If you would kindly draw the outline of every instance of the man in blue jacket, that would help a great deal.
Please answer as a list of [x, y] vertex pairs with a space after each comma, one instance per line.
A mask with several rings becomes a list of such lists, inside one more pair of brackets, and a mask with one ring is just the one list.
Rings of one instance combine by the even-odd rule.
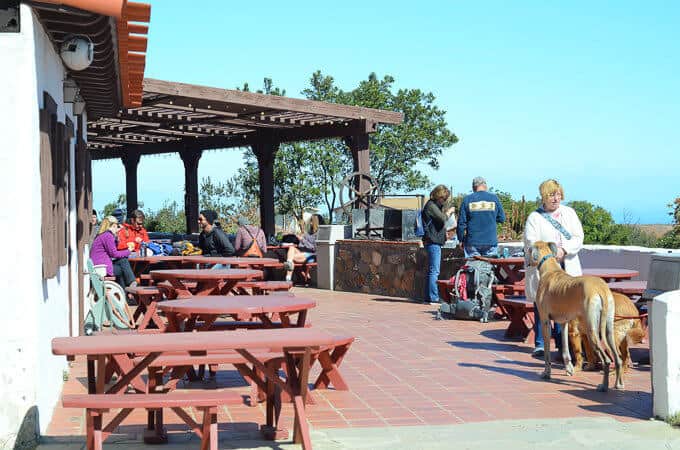
[[479, 256], [497, 256], [498, 252], [497, 241], [497, 232], [496, 223], [505, 223], [505, 214], [502, 206], [497, 196], [487, 191], [487, 183], [483, 177], [475, 177], [472, 183], [473, 193], [465, 197], [461, 205], [458, 219], [457, 236], [460, 243], [464, 250], [466, 257]]

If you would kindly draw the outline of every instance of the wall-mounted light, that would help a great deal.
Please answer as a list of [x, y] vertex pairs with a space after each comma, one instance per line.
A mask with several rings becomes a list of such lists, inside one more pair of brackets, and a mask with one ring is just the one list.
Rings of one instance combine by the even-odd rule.
[[64, 80], [63, 87], [63, 95], [65, 103], [74, 103], [76, 98], [79, 94], [79, 89], [77, 85], [73, 79], [69, 78]]
[[83, 113], [86, 104], [83, 98], [78, 94], [73, 105], [73, 111], [74, 115], [80, 115]]

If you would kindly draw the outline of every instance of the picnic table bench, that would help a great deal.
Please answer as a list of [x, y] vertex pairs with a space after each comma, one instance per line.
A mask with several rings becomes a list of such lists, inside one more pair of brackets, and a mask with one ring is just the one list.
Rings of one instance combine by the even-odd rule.
[[[105, 431], [115, 429], [129, 414], [132, 409], [145, 405], [155, 409], [155, 421], [150, 414], [148, 427], [155, 437], [162, 440], [165, 433], [162, 427], [162, 403], [153, 403], [150, 395], [161, 397], [167, 395], [162, 386], [154, 385], [152, 380], [159, 381], [157, 377], [149, 377], [150, 384], [139, 389], [140, 375], [158, 358], [166, 354], [181, 353], [199, 356], [234, 350], [258, 369], [250, 374], [266, 391], [266, 423], [263, 427], [263, 432], [270, 437], [275, 434], [280, 410], [276, 411], [275, 405], [281, 400], [276, 385], [293, 399], [295, 416], [293, 440], [305, 449], [311, 448], [311, 444], [305, 411], [305, 402], [308, 392], [307, 384], [312, 352], [333, 345], [333, 337], [327, 333], [309, 328], [236, 331], [211, 331], [199, 333], [179, 333], [99, 335], [56, 338], [52, 340], [52, 352], [56, 355], [63, 355], [72, 360], [79, 355], [87, 355], [88, 401], [64, 396], [65, 404], [82, 406], [93, 412], [87, 414], [93, 420], [87, 424], [87, 447], [101, 449]], [[190, 391], [185, 399], [168, 397], [171, 407], [192, 406], [211, 409], [217, 400], [231, 402], [233, 398], [206, 399], [200, 391]], [[282, 377], [263, 361], [254, 356], [264, 350], [270, 352], [279, 352], [286, 362], [286, 377]], [[104, 412], [111, 407], [113, 401], [124, 408], [105, 427], [100, 423]], [[119, 371], [120, 379], [107, 389], [104, 382], [108, 364], [114, 365]], [[204, 440], [203, 445], [217, 445], [208, 432], [208, 442]], [[125, 393], [131, 383], [138, 393]], [[195, 423], [190, 423], [181, 415], [179, 416], [195, 430]], [[135, 355], [143, 358], [135, 360]]]
[[133, 315], [133, 320], [137, 325], [137, 330], [142, 331], [146, 330], [152, 322], [157, 328], [161, 332], [165, 331], [166, 326], [164, 321], [158, 314], [157, 306], [159, 302], [163, 300], [163, 292], [156, 286], [137, 286], [135, 287], [128, 287], [124, 290], [133, 297], [137, 303], [137, 308]]
[[[217, 295], [230, 293], [236, 284], [241, 281], [247, 281], [255, 279], [261, 279], [263, 275], [262, 271], [249, 269], [174, 269], [170, 270], [154, 270], [150, 272], [151, 277], [155, 282], [162, 281], [168, 281], [174, 291], [169, 298], [184, 297], [182, 298], [190, 297], [194, 295]], [[192, 293], [187, 282], [197, 282], [195, 292]]]

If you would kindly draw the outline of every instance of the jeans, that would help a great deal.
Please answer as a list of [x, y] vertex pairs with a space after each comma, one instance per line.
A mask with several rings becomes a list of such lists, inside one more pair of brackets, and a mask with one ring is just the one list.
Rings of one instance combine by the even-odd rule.
[[428, 264], [427, 279], [425, 295], [425, 299], [434, 302], [439, 302], [439, 294], [437, 285], [437, 281], [440, 273], [441, 253], [441, 245], [432, 243], [429, 243], [424, 246], [428, 256]]
[[475, 256], [494, 257], [498, 256], [498, 245], [471, 245], [465, 244], [464, 249], [465, 257], [467, 258]]
[[230, 269], [231, 266], [228, 264], [216, 264], [211, 267], [211, 270]]
[[132, 270], [128, 258], [120, 258], [113, 261], [113, 271], [116, 278], [116, 282], [124, 288], [130, 286], [130, 284], [136, 280], [135, 276]]
[[[534, 310], [535, 322], [534, 326], [535, 338], [534, 342], [536, 348], [544, 348], [544, 341], [542, 327], [536, 303], [534, 303]], [[556, 322], [552, 328], [552, 336], [555, 340], [558, 353], [561, 353], [562, 349], [562, 326]]]

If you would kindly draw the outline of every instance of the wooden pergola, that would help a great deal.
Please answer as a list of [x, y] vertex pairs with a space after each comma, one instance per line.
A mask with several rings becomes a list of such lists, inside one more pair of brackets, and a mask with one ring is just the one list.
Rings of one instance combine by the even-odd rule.
[[274, 234], [274, 204], [273, 163], [280, 143], [342, 137], [351, 151], [355, 170], [369, 174], [369, 134], [375, 132], [379, 123], [398, 124], [404, 119], [402, 113], [360, 107], [170, 82], [146, 78], [143, 83], [142, 106], [122, 109], [112, 116], [104, 115], [88, 121], [87, 134], [87, 146], [93, 160], [120, 158], [125, 166], [128, 213], [137, 208], [138, 200], [137, 166], [142, 155], [169, 153], [179, 153], [185, 167], [185, 208], [188, 232], [198, 231], [198, 164], [204, 150], [238, 147], [250, 147], [257, 159], [259, 168], [261, 224], [267, 236]]

